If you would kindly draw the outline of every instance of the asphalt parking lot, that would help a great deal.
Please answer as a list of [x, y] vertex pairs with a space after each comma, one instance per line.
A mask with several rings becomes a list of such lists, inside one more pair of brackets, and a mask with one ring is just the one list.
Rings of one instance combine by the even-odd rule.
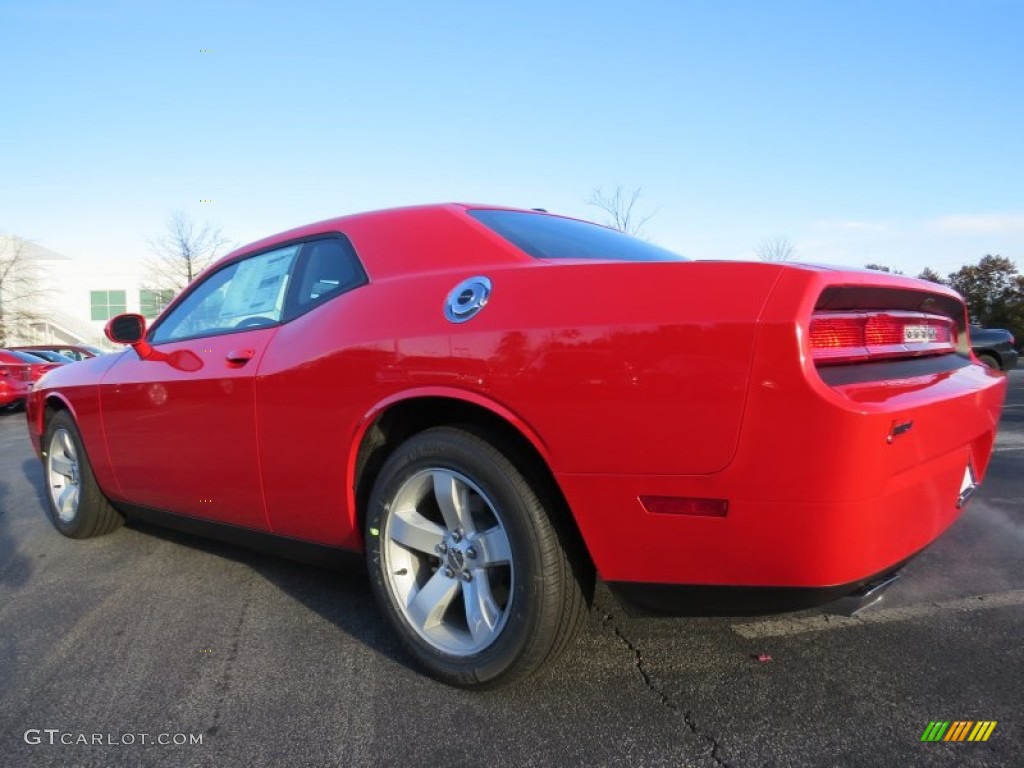
[[[627, 617], [602, 589], [579, 641], [552, 670], [516, 688], [482, 694], [450, 689], [417, 673], [374, 609], [364, 578], [310, 567], [155, 528], [127, 527], [110, 536], [79, 542], [60, 537], [44, 516], [41, 469], [29, 446], [23, 414], [0, 414], [0, 765], [9, 766], [555, 765], [722, 766], [1020, 766], [1024, 731], [1024, 371], [1015, 371], [987, 481], [953, 529], [911, 564], [880, 606], [852, 620], [812, 611], [780, 617], [736, 619], [640, 619]], [[935, 721], [997, 721], [988, 742], [926, 743], [919, 739], [930, 722]]]

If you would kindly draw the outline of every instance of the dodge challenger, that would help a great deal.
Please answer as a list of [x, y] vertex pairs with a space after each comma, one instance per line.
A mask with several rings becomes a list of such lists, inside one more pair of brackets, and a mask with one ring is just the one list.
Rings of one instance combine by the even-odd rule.
[[1007, 383], [971, 356], [963, 300], [943, 286], [889, 274], [794, 264], [692, 261], [605, 227], [537, 211], [450, 203], [358, 214], [295, 229], [235, 250], [205, 271], [148, 327], [140, 314], [111, 319], [106, 334], [124, 350], [50, 371], [31, 392], [26, 411], [33, 444], [43, 463], [49, 514], [58, 532], [75, 539], [113, 532], [125, 519], [140, 518], [312, 559], [365, 563], [379, 608], [418, 663], [438, 680], [469, 688], [493, 687], [524, 678], [552, 660], [573, 639], [598, 578], [634, 606], [671, 613], [758, 613], [817, 604], [874, 589], [952, 525], [986, 471]]

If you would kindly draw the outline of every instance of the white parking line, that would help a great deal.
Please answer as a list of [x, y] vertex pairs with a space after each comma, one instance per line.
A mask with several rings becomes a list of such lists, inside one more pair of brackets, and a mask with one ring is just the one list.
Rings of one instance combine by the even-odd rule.
[[807, 617], [773, 619], [732, 625], [733, 631], [747, 639], [789, 636], [809, 632], [823, 631], [917, 619], [950, 612], [961, 613], [1020, 605], [1024, 605], [1024, 589], [1020, 589], [936, 603], [898, 608], [875, 610], [868, 609], [863, 615], [851, 617], [828, 615], [818, 615]]
[[1000, 432], [997, 436], [993, 450], [998, 451], [1020, 450], [1024, 449], [1024, 435], [1019, 435], [1012, 432]]

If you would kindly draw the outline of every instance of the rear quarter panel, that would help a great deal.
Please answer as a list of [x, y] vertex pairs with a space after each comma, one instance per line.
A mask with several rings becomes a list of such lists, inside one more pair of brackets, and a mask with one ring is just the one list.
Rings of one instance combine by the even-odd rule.
[[[907, 279], [843, 271], [785, 268], [761, 314], [737, 449], [728, 466], [713, 474], [564, 475], [561, 480], [599, 571], [609, 580], [653, 583], [819, 587], [848, 583], [882, 571], [920, 551], [951, 525], [961, 513], [955, 502], [969, 461], [980, 480], [987, 466], [1006, 388], [1005, 377], [972, 362], [962, 338], [950, 369], [834, 386], [827, 384], [813, 362], [807, 339], [808, 324], [816, 302], [826, 285], [867, 285], [951, 295], [943, 289]], [[728, 500], [728, 514], [722, 517], [649, 514], [637, 500], [643, 494]], [[894, 425], [910, 423], [912, 427], [889, 441]]]
[[[280, 328], [261, 362], [256, 392], [268, 511], [275, 532], [354, 547], [360, 546], [352, 500], [352, 469], [359, 436], [384, 403], [427, 393], [467, 399], [503, 415], [531, 436], [556, 473], [591, 472], [712, 473], [727, 465], [733, 455], [742, 418], [757, 318], [779, 272], [777, 265], [704, 263], [638, 264], [607, 263], [565, 264], [531, 262], [525, 266], [474, 267], [407, 277], [383, 278], [355, 290]], [[454, 325], [444, 318], [445, 297], [461, 280], [479, 273], [491, 278], [494, 290], [487, 306], [469, 322]]]

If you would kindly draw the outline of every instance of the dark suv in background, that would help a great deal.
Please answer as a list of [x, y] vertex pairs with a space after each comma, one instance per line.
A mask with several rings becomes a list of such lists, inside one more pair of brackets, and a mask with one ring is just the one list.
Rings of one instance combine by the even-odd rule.
[[972, 350], [977, 358], [986, 365], [992, 368], [1005, 371], [1016, 367], [1018, 359], [1018, 352], [1014, 349], [1015, 340], [1013, 334], [1006, 329], [985, 328], [971, 324], [969, 331]]

